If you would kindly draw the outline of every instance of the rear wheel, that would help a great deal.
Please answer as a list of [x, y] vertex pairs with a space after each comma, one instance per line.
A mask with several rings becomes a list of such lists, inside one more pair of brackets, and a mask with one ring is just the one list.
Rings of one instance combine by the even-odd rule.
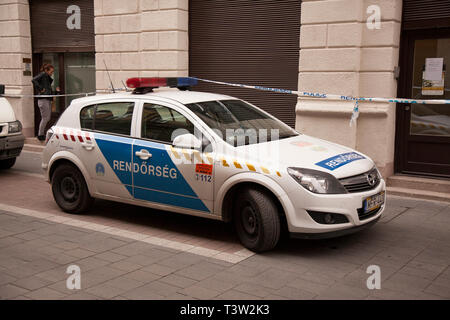
[[237, 233], [240, 240], [243, 245], [250, 250], [257, 252], [267, 251], [273, 249], [278, 243], [280, 236], [280, 220], [277, 206], [271, 196], [261, 190], [254, 188], [247, 188], [242, 190], [238, 194], [234, 208], [234, 222]]
[[14, 158], [7, 159], [3, 160], [0, 160], [0, 169], [9, 169], [15, 164], [16, 160], [15, 156]]
[[83, 176], [79, 170], [72, 165], [66, 164], [62, 164], [56, 168], [52, 176], [52, 192], [55, 200], [61, 209], [66, 212], [76, 214], [84, 212], [92, 205], [93, 199], [90, 194]]

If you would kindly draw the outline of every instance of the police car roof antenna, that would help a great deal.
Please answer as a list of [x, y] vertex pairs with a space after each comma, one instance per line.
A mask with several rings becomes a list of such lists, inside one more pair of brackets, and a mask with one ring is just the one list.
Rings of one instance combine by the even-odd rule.
[[128, 89], [125, 84], [123, 80], [121, 80], [122, 83], [124, 87], [126, 93], [127, 91], [128, 93]]
[[110, 81], [110, 83], [113, 93], [115, 93], [115, 91], [110, 75], [105, 61], [103, 58], [103, 60], [106, 70], [107, 73]]

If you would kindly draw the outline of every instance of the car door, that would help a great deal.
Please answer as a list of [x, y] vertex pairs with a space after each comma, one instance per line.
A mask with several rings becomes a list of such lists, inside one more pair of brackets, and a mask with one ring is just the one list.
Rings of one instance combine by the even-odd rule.
[[173, 147], [172, 142], [176, 135], [190, 133], [198, 135], [200, 131], [199, 127], [195, 130], [195, 120], [187, 113], [176, 106], [163, 102], [144, 102], [139, 113], [138, 124], [136, 128], [138, 137], [133, 143], [133, 182], [135, 199], [147, 201], [170, 210], [190, 212], [213, 213], [214, 172], [213, 163], [213, 153], [206, 150], [186, 150]]
[[85, 136], [90, 138], [80, 143], [81, 147], [78, 153], [81, 160], [86, 166], [92, 182], [98, 195], [109, 196], [132, 199], [132, 149], [133, 139], [131, 135], [133, 120], [133, 116], [136, 105], [135, 101], [127, 100], [104, 102], [84, 107], [80, 113], [80, 123]]

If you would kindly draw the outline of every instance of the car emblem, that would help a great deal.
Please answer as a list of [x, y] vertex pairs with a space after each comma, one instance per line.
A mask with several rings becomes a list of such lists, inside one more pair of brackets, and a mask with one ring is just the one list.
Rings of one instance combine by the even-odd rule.
[[367, 179], [368, 183], [370, 186], [374, 186], [377, 182], [377, 175], [374, 173], [370, 173], [367, 175]]

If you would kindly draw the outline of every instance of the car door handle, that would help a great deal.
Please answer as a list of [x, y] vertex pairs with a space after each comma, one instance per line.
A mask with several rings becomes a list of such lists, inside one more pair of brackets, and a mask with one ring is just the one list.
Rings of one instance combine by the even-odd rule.
[[139, 151], [134, 152], [136, 153], [134, 154], [139, 157], [139, 158], [143, 160], [148, 160], [151, 156], [152, 158], [152, 154], [150, 154], [147, 150], [143, 149]]
[[89, 151], [93, 150], [94, 146], [92, 143], [91, 143], [83, 142], [85, 143], [81, 143], [82, 147]]

